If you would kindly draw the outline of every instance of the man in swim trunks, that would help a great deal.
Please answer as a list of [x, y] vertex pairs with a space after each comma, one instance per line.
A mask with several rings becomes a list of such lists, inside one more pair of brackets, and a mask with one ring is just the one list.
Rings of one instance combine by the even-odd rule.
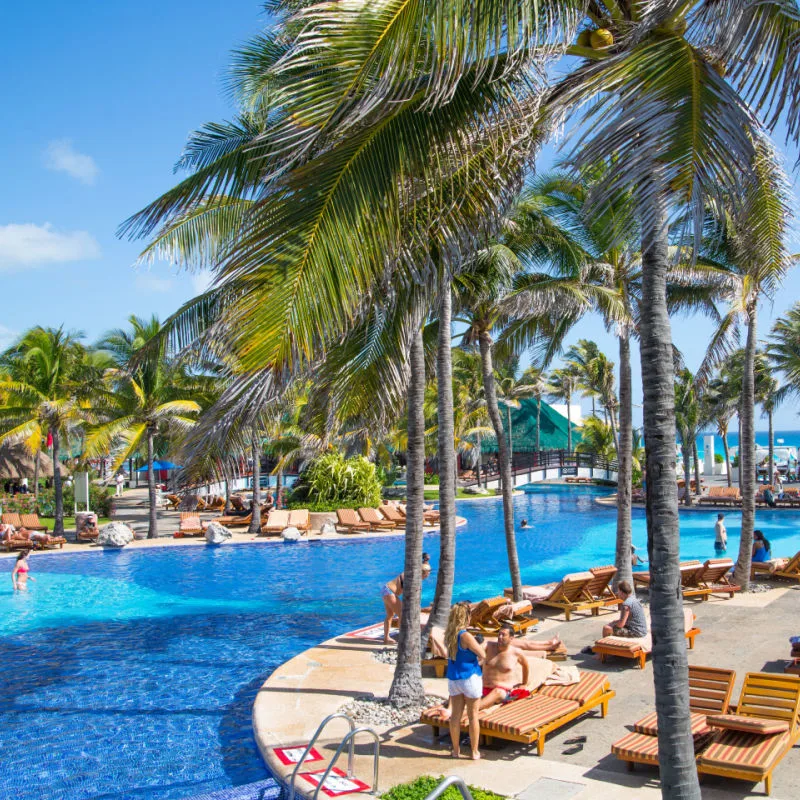
[[[497, 642], [485, 642], [486, 659], [483, 665], [483, 695], [479, 703], [479, 710], [513, 699], [528, 695], [529, 666], [522, 648], [516, 645], [513, 638], [513, 627], [509, 625], [501, 625], [497, 635]], [[521, 682], [517, 682], [518, 668], [521, 668]]]

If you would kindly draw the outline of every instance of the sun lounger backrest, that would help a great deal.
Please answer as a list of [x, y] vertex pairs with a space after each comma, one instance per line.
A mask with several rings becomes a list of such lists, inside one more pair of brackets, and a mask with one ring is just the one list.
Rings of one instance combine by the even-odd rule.
[[598, 567], [589, 569], [593, 576], [592, 580], [587, 585], [585, 590], [594, 597], [599, 597], [605, 594], [609, 594], [609, 585], [613, 577], [617, 573], [617, 568], [612, 565]]
[[491, 620], [494, 613], [500, 607], [509, 603], [509, 600], [503, 596], [488, 598], [477, 603], [471, 611], [470, 619], [473, 624], [482, 624]]
[[336, 512], [339, 523], [346, 526], [357, 525], [363, 524], [363, 522], [354, 509], [340, 509]]
[[22, 526], [27, 528], [36, 527], [42, 527], [37, 513], [31, 513], [29, 514], [22, 514], [20, 515]]
[[553, 600], [565, 600], [571, 602], [576, 602], [582, 599], [587, 599], [587, 587], [594, 577], [591, 572], [585, 572], [565, 575], [561, 583], [556, 586], [548, 599]]
[[357, 509], [358, 513], [363, 521], [371, 523], [380, 523], [385, 521], [377, 512], [374, 508], [365, 507]]
[[736, 713], [740, 715], [789, 721], [791, 730], [795, 730], [798, 723], [798, 713], [800, 713], [800, 676], [768, 673], [747, 673], [741, 692]]
[[704, 567], [698, 576], [698, 581], [705, 583], [716, 583], [722, 580], [727, 573], [732, 569], [734, 565], [732, 559], [709, 559], [704, 563]]
[[792, 572], [796, 573], [800, 573], [800, 551], [798, 551], [786, 564], [783, 568], [777, 571], [783, 573]]
[[8, 524], [12, 525], [16, 528], [23, 527], [21, 519], [19, 513], [14, 512], [2, 513], [2, 520], [3, 524]]
[[396, 522], [405, 522], [405, 516], [401, 515], [397, 508], [389, 504], [385, 504], [380, 507], [380, 510], [384, 517], [390, 521]]
[[689, 682], [690, 710], [697, 712], [711, 714], [727, 713], [735, 679], [735, 671], [731, 670], [689, 665]]
[[279, 527], [284, 528], [289, 526], [290, 511], [281, 509], [271, 511], [268, 516], [267, 525], [269, 527]]
[[693, 564], [687, 563], [680, 566], [681, 585], [685, 587], [697, 586], [699, 582], [700, 577], [705, 570], [705, 567], [701, 564]]
[[300, 528], [306, 527], [310, 522], [310, 513], [308, 509], [296, 509], [290, 511], [288, 522], [290, 526], [294, 526]]

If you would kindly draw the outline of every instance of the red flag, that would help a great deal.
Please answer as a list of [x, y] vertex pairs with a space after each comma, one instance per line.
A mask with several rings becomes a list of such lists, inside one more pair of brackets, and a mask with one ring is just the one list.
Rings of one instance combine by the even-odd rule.
[[53, 438], [52, 434], [49, 430], [48, 432], [46, 442], [46, 446], [47, 448], [51, 448], [53, 444]]

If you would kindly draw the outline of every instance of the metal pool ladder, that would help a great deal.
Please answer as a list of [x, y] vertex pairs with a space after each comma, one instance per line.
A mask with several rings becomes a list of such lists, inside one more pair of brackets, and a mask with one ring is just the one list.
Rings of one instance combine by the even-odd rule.
[[426, 796], [425, 800], [437, 800], [444, 792], [448, 788], [454, 784], [462, 795], [463, 800], [473, 800], [470, 790], [462, 778], [455, 776], [451, 776], [444, 780], [430, 793]]
[[348, 721], [349, 731], [342, 739], [330, 763], [318, 783], [313, 796], [313, 800], [317, 800], [320, 791], [346, 745], [348, 746], [348, 758], [347, 777], [352, 779], [354, 775], [354, 746], [356, 734], [367, 733], [372, 737], [375, 744], [374, 755], [372, 792], [377, 794], [379, 774], [380, 739], [375, 731], [368, 727], [356, 727], [352, 718], [342, 712], [337, 712], [326, 717], [319, 725], [293, 771], [290, 779], [288, 800], [294, 800], [296, 777], [302, 765], [326, 726], [334, 719], [342, 718]]

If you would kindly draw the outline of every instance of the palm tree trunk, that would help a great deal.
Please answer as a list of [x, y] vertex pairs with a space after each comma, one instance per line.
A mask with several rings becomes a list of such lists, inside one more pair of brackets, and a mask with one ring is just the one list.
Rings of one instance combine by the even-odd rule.
[[700, 471], [698, 454], [697, 443], [697, 435], [695, 431], [692, 440], [692, 450], [694, 462], [695, 482], [695, 494], [697, 495], [701, 494]]
[[730, 463], [729, 448], [727, 436], [727, 426], [721, 432], [721, 436], [723, 445], [727, 480], [727, 487], [732, 487], [731, 465]]
[[609, 406], [608, 410], [613, 443], [618, 456], [619, 456], [620, 444], [616, 421], [616, 416], [613, 407]]
[[573, 449], [572, 444], [572, 433], [571, 426], [572, 428], [571, 417], [571, 394], [567, 394], [566, 398], [567, 408], [568, 432], [568, 452], [571, 453]]
[[501, 478], [506, 546], [509, 570], [513, 593], [513, 600], [517, 602], [522, 600], [522, 589], [520, 569], [515, 536], [513, 502], [513, 483], [510, 460], [497, 399], [492, 354], [492, 340], [488, 331], [481, 330], [479, 337], [482, 371], [487, 410], [494, 429], [497, 443]]
[[681, 449], [683, 465], [684, 479], [685, 486], [684, 489], [684, 505], [688, 506], [692, 506], [693, 500], [690, 489], [691, 473], [691, 465], [689, 456], [690, 450], [686, 443], [688, 438], [682, 432], [681, 437]]
[[540, 430], [541, 408], [541, 397], [537, 397], [537, 407], [536, 430], [536, 449], [538, 453], [540, 450]]
[[226, 466], [223, 473], [224, 483], [225, 505], [223, 514], [228, 515], [232, 509], [231, 510], [230, 494], [230, 490], [229, 479]]
[[248, 528], [248, 533], [259, 533], [261, 528], [261, 494], [260, 490], [261, 460], [260, 436], [255, 431], [251, 443], [253, 463], [253, 496], [252, 517], [251, 522]]
[[618, 472], [616, 543], [615, 563], [617, 570], [615, 577], [615, 586], [622, 580], [632, 581], [631, 547], [632, 543], [632, 528], [631, 515], [633, 430], [632, 425], [632, 386], [629, 332], [626, 327], [620, 335], [619, 346], [620, 359], [619, 386], [619, 429], [617, 450]]
[[34, 475], [34, 497], [36, 501], [38, 501], [39, 489], [39, 480], [41, 460], [41, 450], [37, 449], [35, 458]]
[[153, 466], [154, 456], [154, 431], [148, 427], [147, 434], [147, 480], [148, 484], [149, 518], [148, 539], [153, 538], [157, 538], [158, 534], [157, 527], [157, 495], [155, 478], [155, 474]]
[[513, 475], [513, 448], [512, 425], [511, 406], [507, 406], [508, 428], [508, 439], [509, 459], [511, 466]]
[[755, 475], [754, 418], [754, 362], [756, 343], [757, 311], [754, 302], [748, 310], [748, 331], [744, 358], [741, 405], [741, 436], [739, 446], [740, 481], [742, 498], [742, 516], [739, 554], [734, 573], [734, 582], [740, 586], [744, 592], [749, 590], [755, 510]]
[[277, 509], [281, 508], [280, 500], [280, 496], [282, 487], [282, 470], [279, 469], [276, 474], [275, 506], [276, 510]]
[[661, 792], [664, 800], [701, 800], [689, 714], [688, 668], [679, 567], [680, 538], [675, 467], [675, 431], [673, 351], [666, 288], [668, 245], [664, 199], [654, 195], [643, 203], [642, 263], [643, 267], [640, 333], [640, 347], [643, 393], [643, 413], [646, 462], [648, 550], [651, 575], [650, 593], [653, 648], [654, 681], [656, 701]]
[[481, 448], [482, 444], [481, 439], [481, 435], [479, 431], [476, 434], [477, 458], [476, 471], [478, 487], [480, 490], [481, 486], [482, 455]]
[[55, 425], [51, 430], [52, 438], [52, 445], [54, 500], [55, 507], [54, 512], [55, 516], [53, 534], [55, 536], [64, 536], [64, 518], [63, 491], [59, 460], [60, 448], [60, 433]]
[[768, 462], [769, 466], [768, 471], [770, 485], [774, 485], [774, 436], [773, 411], [770, 397], [770, 404], [768, 407], [768, 433], [769, 437], [768, 454]]
[[404, 583], [402, 610], [397, 652], [397, 661], [389, 696], [390, 702], [397, 707], [404, 707], [422, 700], [424, 693], [421, 676], [420, 608], [421, 590], [421, 566], [423, 538], [424, 473], [425, 466], [424, 437], [425, 422], [423, 409], [425, 382], [424, 348], [421, 328], [415, 335], [410, 350], [410, 372], [407, 396], [408, 406], [407, 484], [407, 512], [405, 538]]
[[740, 404], [737, 415], [738, 419], [738, 428], [739, 440], [738, 453], [739, 467], [738, 482], [740, 493], [742, 493], [743, 486], [742, 479], [742, 474], [741, 453], [743, 436], [742, 429], [742, 402], [740, 399]]
[[439, 321], [437, 351], [437, 411], [438, 419], [437, 456], [440, 477], [439, 492], [440, 531], [438, 574], [434, 598], [427, 629], [433, 626], [445, 628], [449, 614], [454, 583], [456, 538], [455, 527], [456, 462], [454, 448], [454, 414], [451, 336], [451, 295], [450, 276], [446, 269], [439, 267]]

